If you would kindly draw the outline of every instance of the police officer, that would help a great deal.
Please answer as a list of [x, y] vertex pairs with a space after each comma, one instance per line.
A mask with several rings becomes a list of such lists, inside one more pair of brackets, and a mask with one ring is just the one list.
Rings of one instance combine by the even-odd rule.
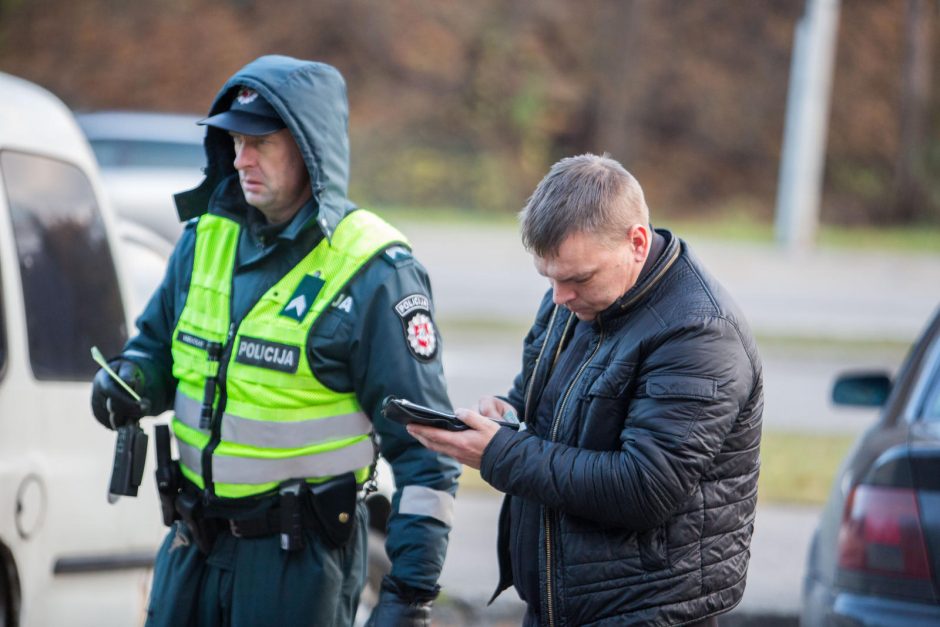
[[346, 197], [348, 170], [347, 106], [344, 80], [333, 66], [278, 56], [265, 56], [240, 69], [220, 90], [205, 121], [206, 178], [198, 188], [176, 196], [180, 219], [189, 220], [170, 260], [165, 278], [137, 322], [138, 333], [109, 365], [147, 400], [143, 408], [102, 370], [94, 378], [92, 404], [95, 417], [110, 429], [170, 409], [179, 453], [179, 489], [168, 497], [178, 516], [157, 555], [147, 625], [352, 625], [366, 570], [366, 509], [357, 496], [370, 481], [377, 447], [391, 464], [397, 483], [385, 546], [392, 562], [370, 625], [427, 625], [445, 553], [460, 465], [419, 445], [402, 427], [381, 417], [381, 402], [390, 393], [441, 409], [449, 408], [426, 271], [412, 256], [406, 237], [373, 214], [356, 208]]

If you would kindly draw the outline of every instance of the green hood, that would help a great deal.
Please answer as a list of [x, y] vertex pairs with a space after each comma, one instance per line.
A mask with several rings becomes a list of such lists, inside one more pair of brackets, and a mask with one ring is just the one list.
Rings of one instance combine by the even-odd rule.
[[[344, 215], [354, 207], [347, 198], [349, 166], [348, 121], [348, 106], [344, 79], [336, 69], [324, 63], [304, 61], [285, 56], [271, 55], [261, 57], [242, 68], [227, 81], [216, 97], [209, 112], [210, 116], [228, 109], [240, 86], [244, 85], [254, 89], [278, 112], [295, 139], [309, 172], [314, 202], [318, 208], [316, 220], [328, 239]], [[206, 178], [196, 189], [176, 194], [175, 199], [180, 219], [184, 221], [202, 214], [208, 210], [210, 196], [221, 181], [236, 171], [233, 166], [234, 154], [231, 138], [225, 131], [209, 126], [204, 144], [207, 156]]]

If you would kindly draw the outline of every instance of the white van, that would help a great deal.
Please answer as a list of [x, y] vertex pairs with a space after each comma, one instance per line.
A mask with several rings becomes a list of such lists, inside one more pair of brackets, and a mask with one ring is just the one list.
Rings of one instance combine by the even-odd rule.
[[98, 426], [89, 409], [90, 383], [97, 367], [90, 357], [89, 348], [95, 344], [109, 357], [118, 353], [127, 337], [131, 298], [118, 261], [116, 227], [99, 185], [96, 160], [69, 110], [52, 94], [33, 84], [0, 72], [0, 256], [0, 627], [60, 625], [142, 625], [153, 557], [164, 533], [149, 459], [138, 498], [123, 498], [114, 506], [106, 499], [116, 435]]

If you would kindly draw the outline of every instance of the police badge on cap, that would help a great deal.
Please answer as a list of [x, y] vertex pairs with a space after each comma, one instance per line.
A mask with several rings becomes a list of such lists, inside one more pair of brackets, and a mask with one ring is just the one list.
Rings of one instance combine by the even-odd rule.
[[430, 361], [436, 356], [438, 347], [437, 335], [430, 311], [430, 302], [427, 296], [420, 294], [412, 294], [402, 299], [394, 308], [402, 322], [406, 342], [413, 356], [421, 361]]
[[254, 89], [246, 86], [240, 86], [228, 110], [199, 121], [197, 124], [212, 126], [227, 131], [252, 136], [266, 135], [285, 128], [285, 124], [273, 107]]

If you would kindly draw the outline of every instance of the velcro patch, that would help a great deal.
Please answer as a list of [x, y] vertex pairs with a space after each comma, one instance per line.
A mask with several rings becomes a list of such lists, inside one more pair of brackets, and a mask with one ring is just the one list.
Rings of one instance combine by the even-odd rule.
[[288, 317], [298, 321], [302, 321], [314, 302], [317, 295], [320, 291], [325, 283], [323, 279], [316, 275], [305, 275], [300, 282], [284, 308], [279, 314]]
[[395, 245], [385, 250], [382, 257], [393, 266], [398, 267], [404, 262], [412, 259], [412, 254], [410, 249], [401, 245]]
[[207, 340], [191, 334], [181, 331], [179, 331], [177, 335], [177, 340], [184, 344], [192, 346], [199, 349], [206, 350], [208, 344]]
[[282, 344], [245, 336], [241, 336], [236, 355], [235, 361], [244, 364], [290, 373], [295, 373], [298, 369], [300, 354], [300, 347]]

